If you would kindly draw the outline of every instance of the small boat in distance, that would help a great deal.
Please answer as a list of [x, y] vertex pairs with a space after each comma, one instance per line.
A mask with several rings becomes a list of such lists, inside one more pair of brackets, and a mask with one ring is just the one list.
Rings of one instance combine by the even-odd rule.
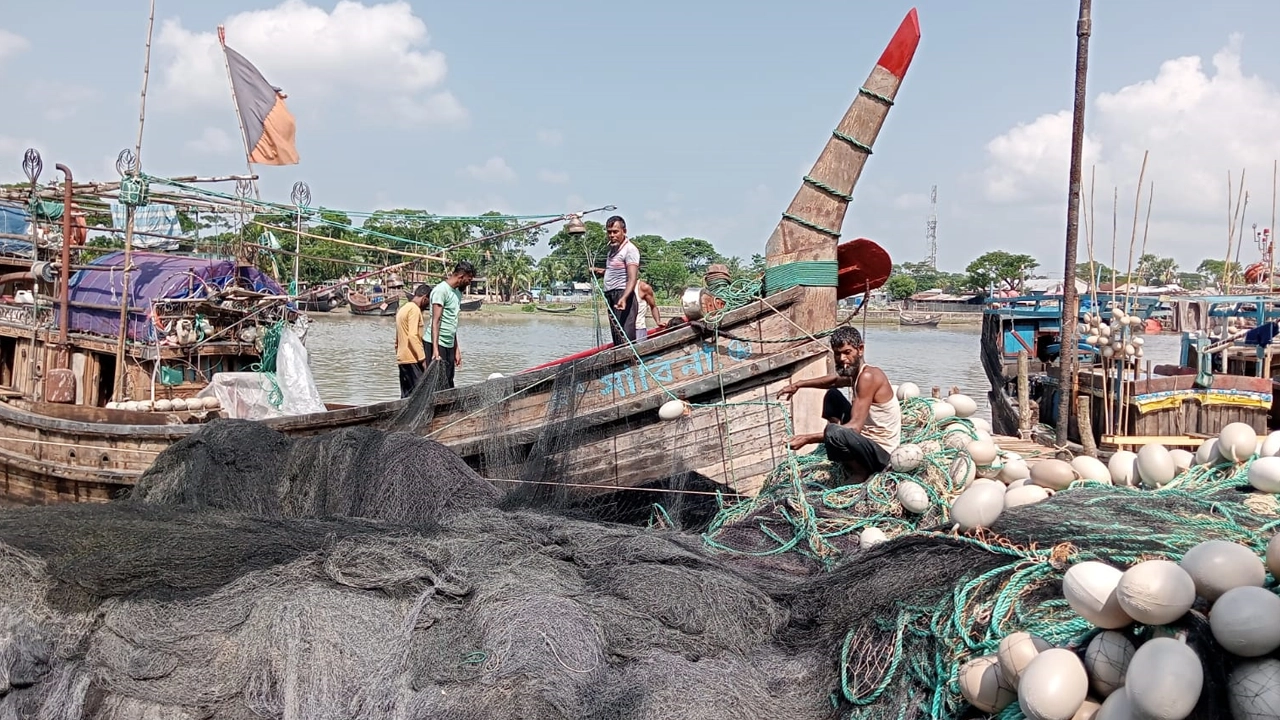
[[937, 327], [942, 317], [941, 313], [935, 314], [916, 314], [903, 311], [899, 315], [899, 324], [903, 326]]
[[400, 303], [400, 297], [398, 293], [390, 293], [382, 292], [378, 287], [368, 294], [356, 291], [349, 292], [347, 298], [349, 312], [354, 315], [371, 316], [394, 316], [398, 310]]
[[577, 309], [576, 305], [549, 306], [539, 305], [535, 305], [535, 309], [540, 312], [560, 314], [569, 313], [573, 312]]
[[476, 298], [469, 300], [463, 300], [460, 304], [459, 311], [466, 312], [472, 312], [480, 310], [483, 303], [483, 298]]

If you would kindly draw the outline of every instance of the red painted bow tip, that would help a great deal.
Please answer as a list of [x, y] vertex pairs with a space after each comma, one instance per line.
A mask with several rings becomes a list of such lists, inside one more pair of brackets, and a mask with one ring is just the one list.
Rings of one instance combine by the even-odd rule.
[[911, 63], [921, 38], [921, 34], [917, 10], [913, 7], [907, 14], [876, 64], [888, 71], [901, 80], [905, 75]]

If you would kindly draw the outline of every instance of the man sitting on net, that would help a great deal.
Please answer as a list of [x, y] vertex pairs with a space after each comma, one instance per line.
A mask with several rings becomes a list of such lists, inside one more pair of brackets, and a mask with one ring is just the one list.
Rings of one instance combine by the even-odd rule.
[[[824, 432], [796, 435], [789, 444], [792, 450], [798, 451], [811, 444], [824, 443], [829, 460], [843, 464], [850, 483], [863, 482], [874, 473], [882, 471], [888, 466], [890, 453], [901, 443], [901, 408], [887, 377], [881, 369], [864, 363], [864, 340], [856, 328], [844, 326], [833, 331], [830, 341], [835, 357], [836, 374], [797, 382], [783, 388], [777, 396], [784, 401], [801, 388], [827, 389], [823, 405], [823, 416], [828, 422]], [[839, 388], [852, 387], [853, 403], [846, 399]]]

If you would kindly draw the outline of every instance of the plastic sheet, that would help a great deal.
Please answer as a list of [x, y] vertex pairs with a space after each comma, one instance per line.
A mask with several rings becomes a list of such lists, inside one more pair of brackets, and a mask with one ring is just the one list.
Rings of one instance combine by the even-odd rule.
[[223, 417], [235, 419], [259, 420], [321, 412], [326, 411], [309, 368], [308, 351], [291, 328], [282, 329], [276, 361], [276, 374], [253, 372], [225, 372], [214, 375], [209, 385], [198, 393], [197, 397], [216, 397], [221, 404]]

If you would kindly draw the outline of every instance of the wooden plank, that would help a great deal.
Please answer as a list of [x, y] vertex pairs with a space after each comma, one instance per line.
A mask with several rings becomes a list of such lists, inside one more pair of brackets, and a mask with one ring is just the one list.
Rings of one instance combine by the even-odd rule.
[[1187, 435], [1104, 435], [1102, 439], [1103, 444], [1115, 446], [1129, 446], [1153, 444], [1159, 444], [1183, 447], [1199, 447], [1206, 439]]

